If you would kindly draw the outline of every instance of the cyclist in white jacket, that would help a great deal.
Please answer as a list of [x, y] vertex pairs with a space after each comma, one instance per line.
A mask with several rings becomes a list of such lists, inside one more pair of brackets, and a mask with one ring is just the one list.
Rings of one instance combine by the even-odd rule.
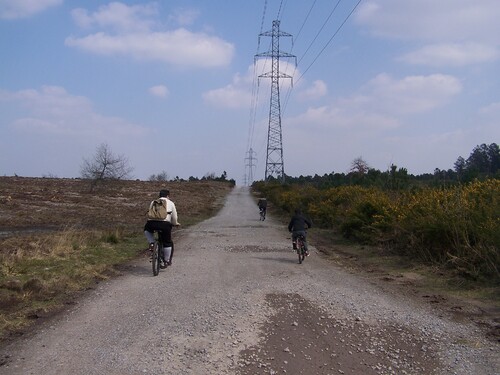
[[[165, 219], [161, 220], [148, 219], [144, 227], [144, 233], [149, 244], [149, 249], [152, 251], [155, 242], [154, 235], [154, 231], [161, 231], [161, 237], [160, 239], [164, 246], [163, 250], [164, 250], [163, 268], [165, 268], [172, 263], [173, 249], [173, 242], [171, 236], [172, 225], [179, 226], [177, 211], [174, 203], [169, 198], [169, 190], [165, 189], [162, 189], [159, 194], [159, 198], [166, 201], [167, 214]], [[150, 208], [153, 204], [153, 200], [150, 205]]]

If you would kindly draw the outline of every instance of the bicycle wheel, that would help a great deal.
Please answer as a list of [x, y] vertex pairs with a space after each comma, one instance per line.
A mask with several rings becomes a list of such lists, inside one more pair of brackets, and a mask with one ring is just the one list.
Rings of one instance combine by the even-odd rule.
[[299, 259], [299, 264], [301, 264], [305, 258], [306, 251], [305, 248], [304, 239], [301, 237], [297, 239], [297, 251]]
[[152, 255], [152, 265], [153, 275], [156, 276], [159, 274], [160, 264], [161, 259], [160, 258], [160, 252], [159, 243], [157, 242], [155, 242]]
[[299, 264], [301, 264], [304, 258], [302, 254], [303, 244], [301, 239], [299, 237], [297, 240], [297, 252], [298, 256]]

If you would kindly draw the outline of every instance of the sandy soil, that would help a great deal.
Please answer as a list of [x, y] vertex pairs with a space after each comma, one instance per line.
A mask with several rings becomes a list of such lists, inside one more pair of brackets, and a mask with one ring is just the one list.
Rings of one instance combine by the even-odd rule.
[[122, 276], [101, 284], [76, 304], [23, 337], [0, 348], [0, 373], [6, 374], [315, 374], [500, 374], [500, 344], [486, 338], [484, 331], [468, 321], [460, 321], [411, 295], [391, 291], [379, 284], [335, 265], [313, 248], [310, 256], [299, 266], [284, 225], [270, 217], [261, 223], [255, 202], [245, 188], [237, 188], [228, 196], [225, 206], [218, 215], [195, 226], [175, 232], [176, 251], [172, 266], [153, 278], [148, 258], [139, 259], [127, 266]]

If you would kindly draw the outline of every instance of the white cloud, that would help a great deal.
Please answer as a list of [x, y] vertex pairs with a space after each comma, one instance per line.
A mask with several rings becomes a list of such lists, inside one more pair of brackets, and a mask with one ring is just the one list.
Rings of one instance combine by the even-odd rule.
[[34, 15], [41, 12], [50, 7], [59, 5], [63, 3], [63, 0], [0, 0], [0, 19], [13, 19], [26, 18]]
[[[83, 28], [97, 27], [101, 31], [81, 37], [73, 36], [66, 37], [65, 44], [89, 52], [102, 55], [121, 55], [145, 61], [160, 61], [184, 67], [216, 67], [228, 65], [234, 56], [234, 45], [219, 38], [202, 32], [192, 32], [184, 28], [168, 31], [154, 31], [161, 26], [155, 19], [158, 15], [158, 9], [156, 4], [130, 6], [117, 2], [112, 3], [101, 7], [91, 15], [87, 10], [80, 8], [73, 10], [72, 14], [76, 23]], [[186, 18], [183, 23], [188, 23]]]
[[168, 97], [169, 93], [169, 91], [167, 87], [163, 85], [157, 85], [150, 88], [148, 89], [149, 93], [153, 95], [161, 98], [164, 98]]
[[290, 120], [291, 124], [295, 126], [311, 126], [325, 129], [329, 128], [358, 130], [362, 132], [369, 130], [378, 131], [396, 128], [401, 126], [403, 116], [427, 112], [444, 105], [454, 96], [460, 93], [462, 89], [461, 83], [454, 77], [445, 75], [411, 76], [405, 77], [399, 80], [393, 78], [387, 74], [380, 74], [359, 89], [357, 93], [350, 97], [337, 100], [329, 106], [310, 108], [304, 113]]
[[230, 84], [222, 88], [211, 90], [203, 94], [203, 99], [208, 103], [212, 105], [217, 107], [237, 109], [240, 108], [249, 108], [251, 101], [251, 91], [243, 88], [238, 87], [232, 84]]
[[236, 74], [234, 75], [231, 83], [223, 87], [207, 91], [202, 96], [205, 102], [215, 107], [236, 109], [243, 108], [248, 108], [251, 106], [252, 94], [252, 86], [254, 79], [256, 80], [255, 74], [258, 70], [257, 65], [250, 65], [245, 75]]
[[[433, 116], [432, 111], [445, 105], [462, 92], [462, 86], [459, 80], [452, 76], [444, 75], [408, 76], [397, 79], [387, 74], [381, 74], [376, 76], [361, 87], [351, 96], [337, 99], [330, 104], [311, 108], [298, 116], [285, 118], [282, 125], [287, 129], [284, 137], [285, 151], [300, 148], [303, 152], [299, 154], [288, 151], [285, 156], [288, 164], [287, 171], [293, 176], [306, 170], [321, 174], [333, 171], [341, 172], [346, 171], [354, 158], [361, 155], [375, 168], [385, 170], [392, 163], [408, 168], [412, 173], [432, 172], [433, 167], [450, 167], [458, 155], [458, 142], [468, 143], [461, 129], [457, 129], [448, 138], [457, 137], [444, 146], [438, 142], [430, 142], [435, 138], [444, 139], [447, 135], [435, 128], [435, 134], [424, 134], [418, 129], [419, 121], [414, 118], [415, 113], [431, 120]], [[303, 155], [322, 155], [304, 160]], [[422, 147], [418, 147], [415, 137], [420, 137]], [[422, 148], [427, 151], [422, 154]], [[436, 164], [439, 159], [441, 164]]]
[[315, 100], [327, 95], [328, 91], [328, 90], [327, 86], [325, 82], [321, 80], [317, 80], [313, 82], [311, 86], [300, 92], [299, 91], [297, 95], [300, 100]]
[[3, 91], [0, 100], [8, 101], [26, 108], [23, 112], [23, 116], [13, 121], [12, 126], [19, 131], [47, 135], [64, 135], [97, 137], [111, 137], [123, 135], [135, 136], [146, 133], [145, 128], [117, 117], [104, 116], [94, 111], [91, 103], [86, 97], [70, 95], [64, 88], [56, 86], [43, 86], [40, 90], [30, 89], [13, 92]]
[[201, 33], [193, 33], [184, 29], [179, 29], [171, 32], [161, 32], [119, 35], [113, 36], [101, 32], [81, 38], [71, 37], [66, 38], [66, 45], [79, 48], [86, 51], [103, 55], [117, 55], [130, 56], [138, 60], [149, 61], [160, 61], [184, 67], [214, 67], [225, 66], [229, 64], [234, 54], [234, 46], [218, 38]]
[[[330, 106], [325, 106], [313, 108], [309, 108], [306, 112], [294, 118], [288, 119], [288, 124], [293, 127], [299, 127], [310, 130], [312, 128], [321, 132], [335, 129], [347, 131], [356, 131], [362, 133], [369, 131], [397, 128], [401, 125], [396, 118], [386, 114], [365, 111], [355, 105], [353, 100], [342, 100]], [[327, 139], [329, 137], [324, 133]]]
[[459, 42], [466, 40], [471, 41], [498, 44], [498, 36], [500, 32], [500, 2], [496, 0], [404, 0], [370, 0], [363, 2], [356, 14], [356, 20], [361, 24], [367, 26], [374, 35], [397, 38], [422, 40], [434, 42], [448, 42], [452, 41]]
[[111, 2], [113, 3], [99, 7], [98, 11], [91, 14], [85, 9], [79, 8], [72, 10], [72, 16], [78, 26], [85, 28], [95, 27], [108, 28], [121, 32], [142, 32], [151, 30], [155, 23], [151, 16], [158, 16], [157, 4], [137, 5], [129, 6], [119, 2]]
[[357, 22], [367, 28], [371, 34], [380, 37], [415, 41], [428, 44], [415, 51], [409, 52], [398, 59], [413, 64], [435, 66], [461, 66], [495, 61], [499, 59], [500, 36], [500, 1], [496, 0], [404, 0], [367, 0], [360, 7], [356, 15]]
[[370, 108], [384, 111], [388, 113], [405, 114], [423, 113], [444, 105], [454, 96], [458, 94], [462, 91], [462, 83], [456, 78], [449, 75], [436, 74], [425, 76], [408, 76], [398, 81], [387, 74], [379, 74], [366, 85], [363, 90], [369, 98], [371, 104]]
[[169, 17], [170, 20], [181, 26], [187, 26], [193, 24], [195, 20], [199, 17], [200, 13], [197, 9], [189, 8], [191, 9], [185, 8], [180, 8], [175, 10], [173, 14]]
[[427, 65], [432, 66], [460, 66], [495, 61], [499, 59], [500, 53], [497, 47], [476, 43], [451, 43], [447, 44], [434, 44], [425, 46], [418, 50], [407, 54], [401, 57], [400, 60], [413, 64]]
[[[208, 91], [203, 94], [203, 99], [211, 105], [223, 108], [249, 108], [252, 104], [252, 90], [255, 96], [254, 99], [258, 99], [258, 90], [269, 90], [272, 81], [267, 77], [258, 77], [265, 75], [271, 69], [269, 60], [263, 59], [258, 59], [254, 65], [250, 65], [244, 75], [236, 74], [234, 75], [231, 83], [223, 87]], [[286, 74], [297, 76], [299, 73], [294, 66], [283, 61], [280, 65], [280, 70]], [[291, 88], [292, 79], [280, 79], [280, 88], [284, 94]], [[318, 87], [315, 91], [322, 91]], [[321, 82], [316, 85], [321, 86]]]
[[[97, 32], [84, 36], [70, 36], [66, 38], [65, 44], [88, 52], [106, 56], [117, 55], [134, 58], [143, 61], [159, 61], [183, 67], [199, 67], [203, 68], [227, 66], [233, 58], [234, 52], [234, 46], [220, 38], [201, 32], [193, 32], [183, 28], [168, 31], [160, 30], [162, 25], [157, 20], [159, 13], [157, 3], [130, 6], [119, 2], [114, 2], [107, 5], [101, 6], [96, 12], [90, 13], [85, 9], [79, 8], [72, 11], [73, 18], [78, 25], [85, 29], [96, 28]], [[175, 16], [180, 23], [187, 24], [194, 20], [197, 15], [195, 10], [177, 11]]]
[[496, 103], [492, 103], [484, 107], [480, 108], [479, 113], [483, 115], [486, 115], [491, 116], [496, 115], [498, 119], [499, 117], [500, 119], [500, 102], [494, 102]]

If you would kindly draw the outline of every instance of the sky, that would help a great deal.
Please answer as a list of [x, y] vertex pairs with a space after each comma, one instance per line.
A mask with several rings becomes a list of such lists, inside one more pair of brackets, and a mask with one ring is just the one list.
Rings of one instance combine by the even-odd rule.
[[94, 0], [0, 0], [0, 176], [79, 178], [83, 161], [92, 159], [98, 146], [105, 143], [114, 154], [127, 159], [134, 179], [148, 180], [150, 176], [166, 172], [170, 179], [221, 175], [224, 171], [240, 185], [265, 177], [271, 87], [269, 58], [255, 56], [271, 53], [271, 38], [267, 33], [276, 19], [280, 24], [279, 50], [296, 58], [280, 58], [280, 73], [292, 77], [279, 79], [284, 172], [291, 176], [349, 172], [354, 159], [361, 157], [370, 167], [385, 171], [392, 165], [406, 168], [410, 174], [433, 173], [435, 169], [451, 169], [459, 156], [467, 158], [475, 146], [500, 142], [500, 1], [496, 0], [251, 0], [98, 1]]

